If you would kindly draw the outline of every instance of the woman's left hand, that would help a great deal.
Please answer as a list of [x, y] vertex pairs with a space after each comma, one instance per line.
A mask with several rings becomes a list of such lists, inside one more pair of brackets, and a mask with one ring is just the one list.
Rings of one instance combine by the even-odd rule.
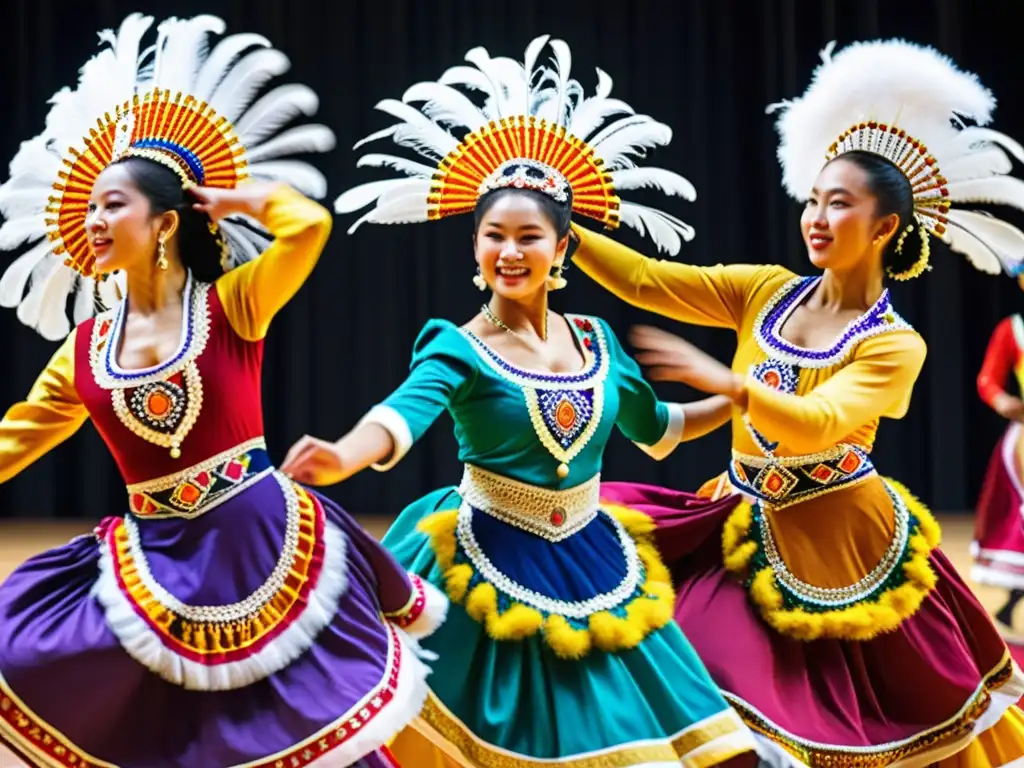
[[200, 186], [193, 186], [188, 189], [194, 199], [193, 208], [207, 214], [211, 220], [216, 221], [233, 214], [244, 214], [257, 218], [261, 215], [269, 195], [281, 185], [267, 182], [248, 182], [234, 188], [228, 189]]
[[741, 396], [743, 389], [743, 380], [728, 367], [681, 338], [665, 331], [651, 326], [635, 326], [630, 333], [630, 341], [637, 348], [636, 361], [645, 368], [646, 375], [653, 380], [681, 382], [706, 393], [725, 395], [735, 400]]

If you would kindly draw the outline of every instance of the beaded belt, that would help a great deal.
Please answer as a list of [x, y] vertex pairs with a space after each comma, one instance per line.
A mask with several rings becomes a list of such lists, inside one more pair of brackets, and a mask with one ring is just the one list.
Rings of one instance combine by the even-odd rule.
[[140, 518], [184, 517], [193, 518], [205, 513], [271, 472], [273, 466], [267, 453], [264, 438], [260, 437], [245, 442], [177, 473], [152, 480], [127, 486], [130, 511]]
[[596, 475], [584, 483], [566, 490], [552, 490], [518, 481], [466, 464], [459, 492], [465, 502], [474, 508], [505, 522], [554, 542], [564, 539], [586, 526], [597, 514], [599, 505], [600, 475]]
[[739, 490], [757, 498], [776, 508], [787, 506], [839, 489], [860, 481], [873, 474], [875, 469], [867, 452], [859, 446], [851, 444], [840, 444], [829, 450], [818, 454], [787, 457], [767, 457], [744, 454], [734, 451], [729, 468], [730, 481]]

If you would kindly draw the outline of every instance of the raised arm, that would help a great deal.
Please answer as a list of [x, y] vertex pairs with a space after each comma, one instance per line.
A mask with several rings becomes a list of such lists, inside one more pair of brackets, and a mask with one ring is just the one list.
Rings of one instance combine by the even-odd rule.
[[784, 394], [748, 377], [739, 400], [746, 399], [747, 415], [754, 427], [769, 440], [778, 442], [796, 454], [812, 454], [831, 447], [859, 428], [881, 417], [902, 418], [908, 409], [913, 388], [926, 357], [926, 345], [918, 334], [911, 332], [891, 332], [861, 341], [855, 360], [819, 386], [803, 395]]
[[238, 187], [239, 194], [246, 193], [246, 212], [265, 226], [274, 237], [274, 241], [260, 257], [228, 272], [217, 281], [216, 288], [228, 319], [237, 334], [246, 340], [255, 341], [263, 338], [273, 317], [297, 292], [312, 272], [323, 250], [331, 230], [332, 217], [326, 209], [288, 186], [252, 183]]
[[608, 291], [632, 305], [685, 323], [739, 329], [754, 292], [771, 280], [777, 282], [793, 275], [780, 267], [741, 264], [726, 266], [701, 267], [649, 258], [607, 237], [574, 225], [573, 230], [580, 242], [572, 257], [574, 264]]
[[72, 332], [37, 379], [25, 400], [12, 406], [0, 422], [0, 482], [6, 482], [75, 433], [87, 419], [88, 414], [74, 387], [74, 355], [76, 331]]
[[977, 390], [982, 400], [995, 411], [1006, 418], [1018, 418], [1024, 410], [1021, 405], [1021, 400], [1005, 390], [1006, 382], [1012, 369], [1019, 364], [1021, 353], [1014, 329], [1014, 324], [1021, 324], [1019, 319], [1012, 317], [1003, 320], [998, 324], [990, 339], [982, 366], [977, 378]]
[[395, 466], [448, 406], [457, 399], [471, 386], [476, 374], [473, 355], [460, 333], [449, 322], [432, 320], [424, 328], [416, 341], [409, 375], [403, 383], [383, 401], [371, 409], [350, 432], [333, 444], [306, 436], [293, 446], [281, 469], [301, 481], [316, 485], [337, 483], [369, 467], [383, 472]]

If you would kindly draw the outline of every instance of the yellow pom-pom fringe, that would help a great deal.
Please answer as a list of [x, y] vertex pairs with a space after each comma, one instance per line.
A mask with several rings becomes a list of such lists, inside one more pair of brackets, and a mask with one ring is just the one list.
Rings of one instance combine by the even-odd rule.
[[566, 617], [555, 614], [546, 615], [532, 607], [516, 602], [503, 612], [499, 612], [497, 588], [486, 581], [468, 589], [476, 573], [471, 564], [456, 563], [458, 510], [443, 510], [424, 518], [416, 527], [430, 537], [431, 545], [444, 576], [446, 592], [452, 601], [463, 606], [470, 617], [483, 624], [488, 635], [495, 640], [515, 642], [541, 633], [548, 646], [561, 658], [573, 660], [583, 658], [595, 648], [609, 653], [635, 648], [652, 632], [665, 626], [672, 620], [675, 598], [670, 575], [653, 543], [654, 521], [644, 513], [621, 505], [602, 504], [603, 511], [614, 517], [634, 540], [645, 575], [641, 594], [623, 606], [626, 615], [622, 617], [607, 611], [598, 612], [588, 617], [586, 628], [573, 626]]
[[753, 517], [750, 505], [743, 502], [732, 512], [723, 529], [723, 563], [727, 570], [748, 578], [750, 598], [768, 624], [782, 634], [804, 641], [826, 638], [856, 641], [865, 641], [898, 628], [901, 623], [915, 614], [937, 583], [937, 577], [929, 561], [929, 555], [941, 542], [941, 529], [928, 509], [901, 484], [889, 479], [885, 479], [891, 490], [896, 493], [917, 521], [917, 529], [908, 539], [908, 556], [902, 566], [905, 582], [871, 598], [842, 609], [819, 611], [785, 607], [783, 596], [771, 566], [766, 566], [749, 574], [750, 563], [760, 548], [759, 532], [752, 530]]

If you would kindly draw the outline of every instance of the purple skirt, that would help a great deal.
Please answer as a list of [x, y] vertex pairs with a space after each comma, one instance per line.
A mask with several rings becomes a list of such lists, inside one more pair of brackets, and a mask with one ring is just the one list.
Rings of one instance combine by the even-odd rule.
[[411, 584], [402, 567], [341, 508], [274, 473], [265, 476], [197, 519], [107, 518], [94, 532], [28, 560], [0, 586], [0, 740], [34, 766], [149, 768], [223, 768], [227, 766], [392, 766], [382, 745], [418, 714], [426, 695], [426, 669], [405, 632], [382, 616], [408, 602]]
[[976, 508], [974, 539], [972, 543], [973, 566], [971, 576], [976, 582], [1004, 588], [1024, 590], [1024, 484], [1017, 468], [1018, 447], [1024, 433], [1021, 424], [1014, 422], [1007, 430], [991, 457]]
[[894, 630], [865, 641], [831, 639], [799, 640], [779, 633], [764, 621], [740, 579], [723, 566], [722, 534], [725, 521], [741, 500], [738, 493], [717, 501], [652, 486], [623, 483], [602, 483], [601, 499], [639, 509], [657, 520], [657, 541], [678, 588], [675, 617], [720, 689], [749, 725], [798, 765], [887, 765], [914, 755], [927, 754], [937, 742], [961, 744], [994, 723], [1020, 697], [1020, 680], [1005, 645], [979, 602], [938, 548], [931, 551], [930, 562], [938, 582], [919, 609]]

